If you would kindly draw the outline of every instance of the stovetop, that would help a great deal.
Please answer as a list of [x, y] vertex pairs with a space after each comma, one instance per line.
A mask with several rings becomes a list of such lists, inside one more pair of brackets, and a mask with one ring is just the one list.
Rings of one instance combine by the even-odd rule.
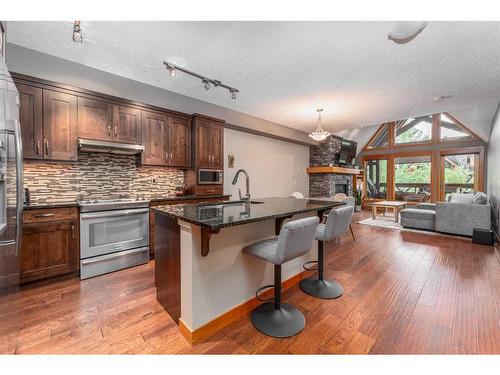
[[99, 199], [77, 201], [81, 212], [90, 212], [99, 211], [114, 210], [136, 208], [144, 208], [149, 206], [149, 201], [144, 198], [122, 198], [118, 199], [97, 200]]

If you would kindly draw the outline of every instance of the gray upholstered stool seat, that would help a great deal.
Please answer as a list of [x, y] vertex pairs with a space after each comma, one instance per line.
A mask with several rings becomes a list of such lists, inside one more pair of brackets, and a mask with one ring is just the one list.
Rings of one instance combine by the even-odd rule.
[[[301, 256], [307, 253], [311, 249], [319, 220], [319, 217], [310, 217], [285, 223], [281, 229], [278, 238], [260, 241], [247, 246], [243, 250], [244, 253], [257, 257], [274, 264], [274, 284], [259, 288], [256, 294], [257, 298], [267, 302], [254, 309], [251, 315], [251, 321], [255, 328], [264, 334], [275, 337], [289, 337], [297, 334], [302, 331], [305, 325], [305, 319], [303, 314], [298, 309], [291, 305], [281, 303], [281, 265], [290, 260]], [[263, 288], [274, 287], [274, 295], [273, 302], [260, 299], [258, 294]]]
[[427, 208], [423, 209], [417, 208], [405, 208], [400, 213], [400, 222], [403, 227], [419, 229], [431, 230], [435, 230], [435, 211]]
[[[352, 219], [354, 208], [350, 205], [331, 210], [326, 220], [326, 224], [319, 224], [316, 230], [315, 239], [318, 240], [318, 261], [307, 262], [303, 267], [307, 270], [318, 270], [317, 277], [313, 276], [302, 280], [300, 283], [301, 290], [312, 296], [325, 299], [331, 299], [340, 297], [343, 293], [343, 288], [336, 280], [325, 280], [323, 274], [324, 270], [323, 247], [325, 241], [329, 241], [347, 232]], [[307, 264], [317, 263], [317, 268], [313, 269], [307, 268]]]

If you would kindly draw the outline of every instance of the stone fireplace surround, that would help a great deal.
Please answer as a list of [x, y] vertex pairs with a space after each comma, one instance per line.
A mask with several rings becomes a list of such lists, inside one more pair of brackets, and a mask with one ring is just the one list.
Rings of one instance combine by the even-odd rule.
[[[331, 197], [338, 193], [344, 193], [348, 196], [352, 194], [353, 181], [354, 175], [350, 174], [330, 173], [311, 173], [309, 176], [309, 196], [314, 197]], [[310, 167], [334, 166], [338, 165], [338, 162], [342, 138], [331, 135], [326, 141], [314, 146], [310, 146]]]

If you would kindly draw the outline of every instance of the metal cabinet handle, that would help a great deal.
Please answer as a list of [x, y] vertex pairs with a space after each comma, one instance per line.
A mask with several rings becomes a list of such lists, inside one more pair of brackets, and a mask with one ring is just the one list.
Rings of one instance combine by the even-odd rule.
[[56, 215], [53, 213], [39, 213], [32, 215], [36, 218], [52, 217]]
[[71, 226], [72, 239], [75, 239], [75, 227], [76, 226], [72, 225]]
[[45, 149], [46, 155], [49, 155], [49, 142], [46, 138], [45, 143]]
[[40, 140], [36, 140], [36, 154], [39, 155], [40, 155]]
[[118, 127], [116, 126], [114, 126], [114, 132], [115, 138], [118, 134]]
[[107, 130], [108, 128], [108, 137], [111, 137], [111, 127], [108, 123]]

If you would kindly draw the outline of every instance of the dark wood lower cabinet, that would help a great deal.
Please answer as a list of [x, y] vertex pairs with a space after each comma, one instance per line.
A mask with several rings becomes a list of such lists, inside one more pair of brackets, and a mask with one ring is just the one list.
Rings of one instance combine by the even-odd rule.
[[32, 281], [44, 279], [50, 277], [64, 275], [78, 271], [79, 267], [79, 226], [77, 220], [66, 220], [63, 221], [27, 223], [23, 224], [23, 232], [20, 262], [20, 279], [22, 283]]

